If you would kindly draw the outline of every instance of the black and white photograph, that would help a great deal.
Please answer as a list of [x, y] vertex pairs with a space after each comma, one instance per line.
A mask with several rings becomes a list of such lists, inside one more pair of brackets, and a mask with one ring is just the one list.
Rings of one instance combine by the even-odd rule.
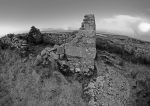
[[150, 0], [0, 0], [0, 106], [150, 106]]

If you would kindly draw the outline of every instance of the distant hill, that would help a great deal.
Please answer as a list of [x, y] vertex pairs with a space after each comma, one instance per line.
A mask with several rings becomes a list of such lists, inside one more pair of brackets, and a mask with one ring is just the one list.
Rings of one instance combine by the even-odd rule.
[[136, 38], [141, 40], [148, 41], [150, 42], [150, 33], [148, 34], [144, 34], [136, 36]]
[[97, 35], [120, 35], [120, 37], [123, 36], [127, 36], [133, 38], [135, 38], [141, 40], [150, 42], [150, 33], [147, 33], [143, 34], [145, 33], [132, 34], [128, 34], [116, 32], [102, 31], [97, 31]]
[[67, 30], [60, 28], [41, 28], [41, 32], [44, 33], [51, 33], [64, 32], [71, 32], [75, 30]]

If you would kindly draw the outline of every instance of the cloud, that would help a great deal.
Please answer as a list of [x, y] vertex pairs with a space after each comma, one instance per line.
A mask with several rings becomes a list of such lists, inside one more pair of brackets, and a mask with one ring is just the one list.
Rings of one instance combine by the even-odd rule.
[[0, 25], [0, 38], [1, 37], [7, 34], [12, 33], [16, 33], [14, 34], [27, 32], [29, 31], [24, 28], [20, 28], [22, 27], [19, 28], [18, 26], [13, 26], [7, 25], [9, 26], [5, 25], [1, 25], [3, 26]]
[[102, 30], [109, 31], [117, 33], [132, 35], [134, 35], [132, 34], [136, 31], [134, 30], [137, 30], [137, 27], [139, 23], [147, 21], [145, 18], [132, 16], [128, 15], [115, 15], [117, 16], [112, 16], [114, 17], [100, 19], [97, 23], [97, 30]]
[[150, 8], [148, 8], [147, 11], [150, 12]]
[[139, 24], [138, 28], [143, 32], [149, 32], [150, 30], [150, 24], [148, 23], [143, 23]]
[[[137, 34], [142, 33], [139, 30], [139, 25], [144, 22], [148, 22], [148, 19], [141, 17], [137, 16], [123, 15], [116, 15], [111, 17], [105, 18], [99, 18], [99, 21], [97, 17], [96, 19], [96, 23], [97, 31], [107, 31], [113, 33], [123, 34], [128, 35], [133, 37], [134, 35], [135, 37], [135, 33]], [[62, 24], [58, 27], [59, 26], [52, 27], [55, 28], [60, 28], [66, 30], [76, 30], [80, 28], [81, 26], [81, 22], [76, 20], [74, 20], [74, 21], [63, 24]]]

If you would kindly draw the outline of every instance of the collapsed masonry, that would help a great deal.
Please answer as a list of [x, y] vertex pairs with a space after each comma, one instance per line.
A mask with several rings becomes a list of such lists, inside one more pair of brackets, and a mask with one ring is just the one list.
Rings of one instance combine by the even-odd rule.
[[85, 15], [83, 20], [82, 25], [80, 29], [76, 35], [76, 36], [73, 40], [68, 43], [63, 44], [59, 46], [55, 45], [54, 48], [49, 48], [49, 47], [43, 50], [39, 56], [38, 54], [38, 57], [35, 63], [35, 64], [39, 64], [39, 63], [44, 61], [44, 65], [45, 64], [47, 60], [52, 62], [53, 63], [52, 61], [56, 60], [59, 65], [60, 63], [61, 69], [64, 65], [67, 66], [68, 66], [70, 71], [73, 72], [77, 72], [82, 73], [86, 75], [90, 75], [91, 71], [95, 70], [94, 69], [94, 61], [96, 54], [96, 38], [95, 40], [96, 30], [95, 19], [94, 15], [90, 14], [89, 15]]

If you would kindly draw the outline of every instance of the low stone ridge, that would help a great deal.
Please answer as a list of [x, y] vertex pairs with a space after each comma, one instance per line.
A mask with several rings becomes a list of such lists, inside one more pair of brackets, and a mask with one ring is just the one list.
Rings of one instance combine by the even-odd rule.
[[20, 39], [15, 36], [9, 37], [10, 36], [6, 36], [2, 38], [1, 39], [2, 45], [7, 45], [7, 48], [13, 48], [17, 49], [20, 54], [23, 55], [27, 55], [29, 45], [28, 44], [26, 40]]

